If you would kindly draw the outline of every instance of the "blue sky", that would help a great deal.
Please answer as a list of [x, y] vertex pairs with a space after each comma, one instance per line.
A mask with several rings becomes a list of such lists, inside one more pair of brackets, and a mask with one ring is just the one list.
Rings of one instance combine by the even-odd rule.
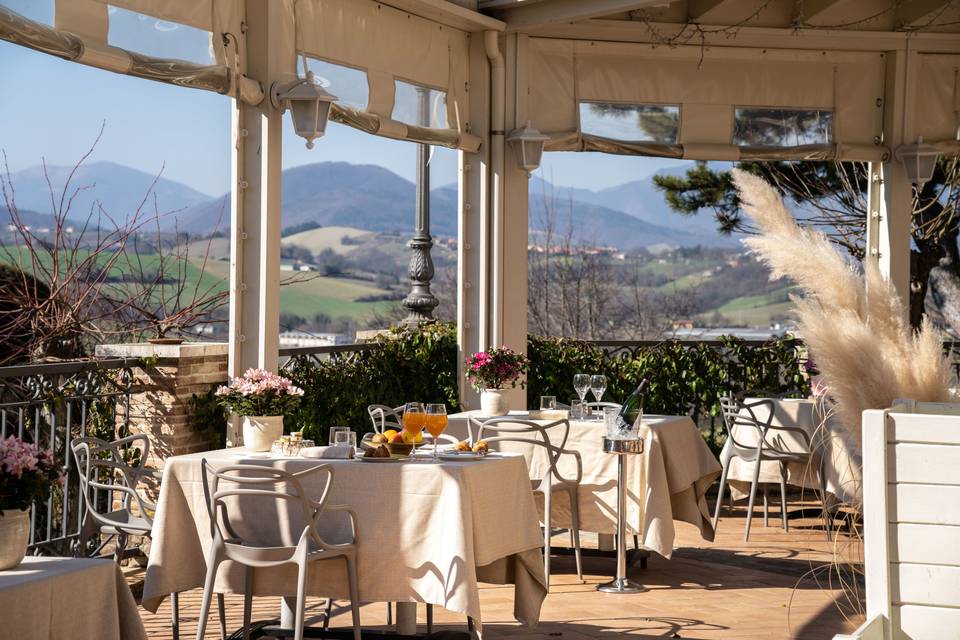
[[[0, 101], [0, 150], [5, 151], [12, 172], [40, 164], [43, 158], [50, 164], [71, 165], [89, 148], [104, 121], [106, 130], [90, 161], [112, 161], [155, 174], [163, 168], [163, 175], [212, 196], [229, 190], [230, 162], [230, 101], [224, 96], [128, 77], [73, 63], [0, 41], [0, 84], [5, 98]], [[333, 123], [313, 150], [306, 150], [303, 140], [294, 135], [289, 116], [284, 119], [283, 161], [285, 168], [321, 161], [341, 161], [381, 165], [412, 181], [415, 168], [415, 145], [361, 133]], [[661, 168], [677, 165], [680, 161], [581, 153], [550, 153], [545, 155], [541, 173], [559, 185], [599, 189], [646, 177]], [[167, 23], [140, 20], [134, 15], [114, 15], [117, 26], [111, 28], [111, 43], [152, 54], [201, 60], [208, 56], [205, 33]], [[437, 148], [434, 153], [431, 177], [435, 186], [456, 181], [457, 164], [455, 151]], [[40, 21], [51, 22], [53, 0], [0, 0], [2, 4]]]

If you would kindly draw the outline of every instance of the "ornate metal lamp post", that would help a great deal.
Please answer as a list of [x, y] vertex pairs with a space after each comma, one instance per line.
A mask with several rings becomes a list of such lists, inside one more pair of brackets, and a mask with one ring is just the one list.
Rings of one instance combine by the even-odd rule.
[[[403, 302], [409, 313], [403, 322], [407, 325], [416, 325], [433, 320], [432, 312], [440, 303], [430, 290], [430, 283], [434, 275], [434, 269], [431, 254], [433, 244], [430, 232], [430, 191], [429, 164], [430, 146], [426, 144], [419, 144], [418, 149], [416, 180], [416, 212], [414, 237], [408, 242], [411, 252], [408, 274], [411, 282], [411, 290]], [[418, 88], [418, 120], [422, 126], [429, 126], [429, 98], [430, 90], [426, 88]]]

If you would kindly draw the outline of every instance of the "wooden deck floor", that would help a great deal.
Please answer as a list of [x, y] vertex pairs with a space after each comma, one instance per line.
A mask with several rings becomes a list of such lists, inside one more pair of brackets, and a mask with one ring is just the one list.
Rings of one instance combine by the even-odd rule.
[[[602, 594], [594, 590], [598, 583], [607, 581], [615, 563], [605, 558], [585, 558], [585, 584], [577, 583], [572, 558], [556, 557], [551, 591], [543, 606], [540, 625], [534, 629], [519, 626], [512, 618], [512, 587], [481, 585], [485, 636], [540, 640], [576, 640], [626, 635], [639, 638], [736, 639], [786, 638], [829, 639], [836, 633], [850, 632], [860, 620], [854, 616], [845, 620], [846, 598], [829, 574], [835, 544], [845, 557], [857, 559], [857, 544], [846, 536], [840, 536], [831, 544], [813, 520], [792, 519], [790, 533], [783, 532], [772, 508], [769, 528], [763, 528], [762, 518], [756, 518], [750, 542], [743, 543], [744, 509], [722, 519], [716, 542], [706, 543], [691, 526], [679, 524], [678, 548], [673, 559], [651, 558], [647, 569], [633, 568], [629, 575], [650, 588], [646, 593], [631, 595]], [[181, 638], [194, 638], [201, 591], [195, 590], [181, 595]], [[151, 640], [170, 639], [169, 601], [154, 615], [140, 609]], [[385, 625], [386, 607], [382, 603], [363, 606], [362, 619], [365, 629]], [[464, 617], [436, 608], [437, 627], [465, 630]], [[277, 598], [257, 598], [254, 607], [254, 620], [276, 616]], [[227, 596], [227, 613], [231, 630], [240, 627], [243, 600], [237, 596]], [[350, 625], [348, 603], [336, 603], [332, 627]], [[143, 570], [128, 570], [128, 577], [135, 590]], [[207, 638], [219, 638], [215, 614], [208, 628]], [[320, 600], [307, 603], [314, 615], [321, 611]]]

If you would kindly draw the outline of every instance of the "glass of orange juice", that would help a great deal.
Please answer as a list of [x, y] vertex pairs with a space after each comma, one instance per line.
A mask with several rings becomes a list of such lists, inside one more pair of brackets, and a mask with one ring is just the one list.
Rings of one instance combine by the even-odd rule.
[[416, 448], [416, 442], [420, 437], [426, 423], [426, 417], [423, 404], [418, 402], [412, 402], [406, 404], [404, 408], [403, 419], [403, 430], [412, 444], [414, 451]]
[[441, 403], [426, 404], [425, 414], [426, 420], [425, 425], [433, 440], [433, 458], [434, 462], [438, 461], [438, 438], [445, 430], [448, 424], [448, 418], [445, 405]]

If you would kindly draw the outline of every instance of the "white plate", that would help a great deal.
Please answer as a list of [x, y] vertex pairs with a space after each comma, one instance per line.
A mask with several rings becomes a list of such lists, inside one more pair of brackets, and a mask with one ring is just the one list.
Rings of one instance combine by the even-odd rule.
[[448, 452], [446, 453], [440, 453], [438, 457], [442, 460], [452, 461], [465, 460], [479, 460], [485, 458], [488, 454], [484, 455], [473, 452], [462, 452], [458, 453]]
[[401, 459], [390, 457], [391, 458], [369, 457], [364, 456], [357, 458], [363, 462], [378, 463], [384, 463], [399, 462]]

